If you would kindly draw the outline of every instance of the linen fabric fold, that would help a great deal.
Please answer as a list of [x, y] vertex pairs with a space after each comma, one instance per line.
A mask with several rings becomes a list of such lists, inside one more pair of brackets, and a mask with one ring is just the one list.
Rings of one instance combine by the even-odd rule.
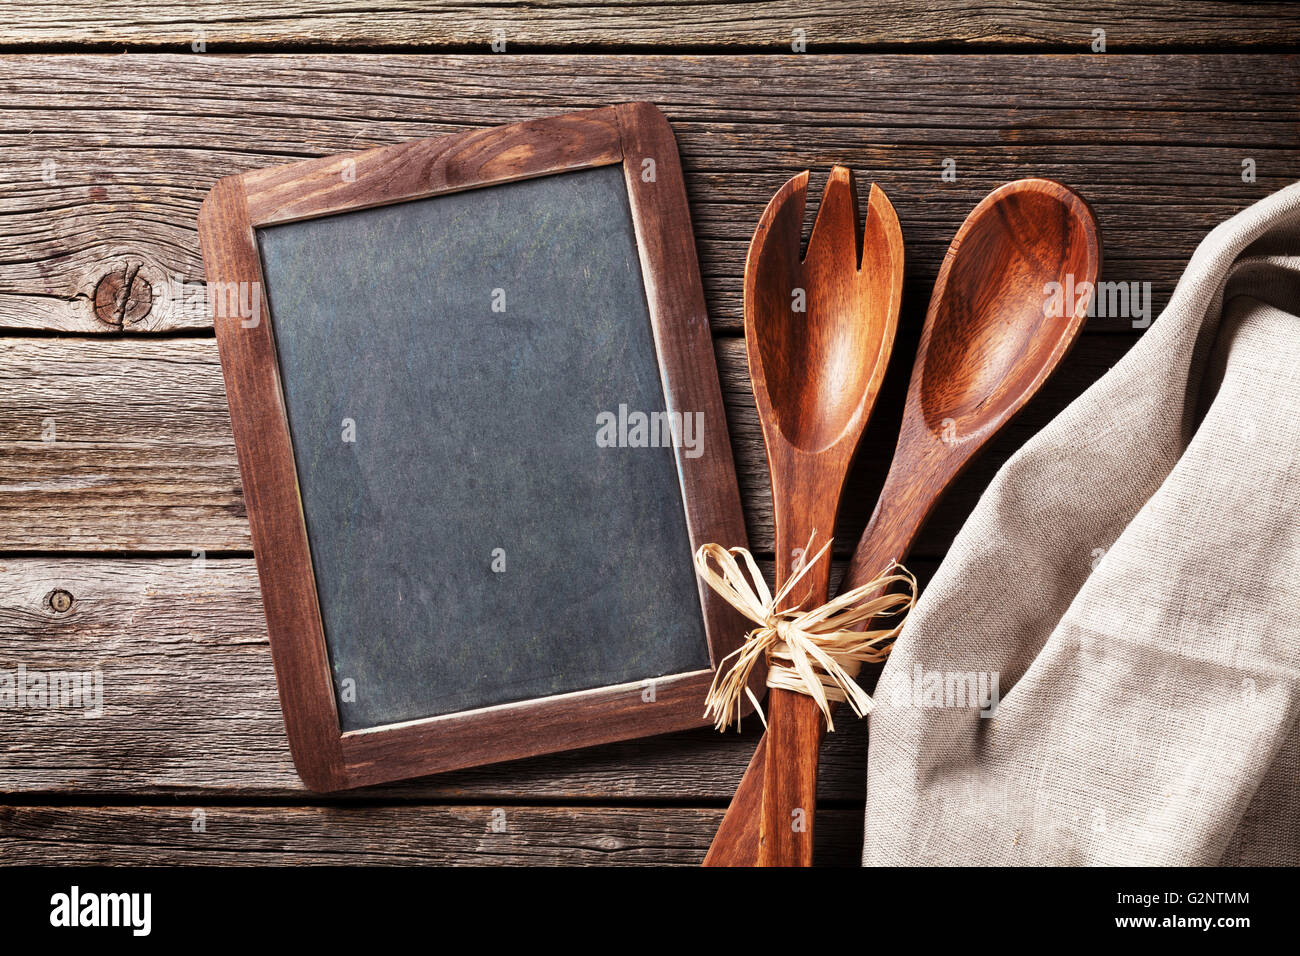
[[865, 864], [1228, 865], [1300, 864], [1300, 189], [1297, 182], [1218, 225], [1200, 244], [1163, 313], [1124, 358], [1012, 457], [989, 486], [907, 621], [876, 688], [870, 730], [864, 858]]

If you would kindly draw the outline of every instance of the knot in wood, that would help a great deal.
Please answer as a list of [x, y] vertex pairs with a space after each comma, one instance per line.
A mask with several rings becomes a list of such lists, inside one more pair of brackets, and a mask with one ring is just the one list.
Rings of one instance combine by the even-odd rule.
[[96, 285], [94, 296], [94, 312], [99, 320], [118, 328], [124, 328], [144, 318], [151, 311], [153, 291], [150, 285], [140, 273], [140, 266], [129, 264], [105, 274]]
[[73, 603], [73, 598], [69, 591], [61, 589], [56, 589], [50, 593], [47, 599], [48, 606], [56, 613], [65, 613], [70, 610]]

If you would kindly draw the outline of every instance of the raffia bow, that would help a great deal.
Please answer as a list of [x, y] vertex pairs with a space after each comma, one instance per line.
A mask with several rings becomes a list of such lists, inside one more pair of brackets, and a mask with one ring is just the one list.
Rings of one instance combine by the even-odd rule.
[[[706, 700], [705, 718], [711, 716], [718, 731], [738, 720], [741, 695], [746, 694], [766, 727], [765, 715], [747, 683], [755, 665], [766, 656], [769, 666], [767, 685], [813, 696], [833, 732], [830, 701], [847, 701], [859, 718], [870, 712], [873, 700], [854, 680], [862, 662], [883, 662], [904, 622], [887, 629], [861, 631], [855, 627], [880, 615], [905, 615], [915, 601], [916, 583], [914, 576], [895, 561], [882, 576], [841, 594], [819, 607], [805, 611], [800, 608], [776, 610], [799, 581], [831, 547], [830, 540], [772, 595], [751, 553], [745, 548], [726, 549], [716, 544], [702, 545], [693, 556], [697, 572], [725, 601], [758, 626], [747, 633], [742, 646], [722, 660]], [[908, 582], [909, 593], [887, 592], [897, 582]], [[744, 559], [748, 577], [735, 558]]]

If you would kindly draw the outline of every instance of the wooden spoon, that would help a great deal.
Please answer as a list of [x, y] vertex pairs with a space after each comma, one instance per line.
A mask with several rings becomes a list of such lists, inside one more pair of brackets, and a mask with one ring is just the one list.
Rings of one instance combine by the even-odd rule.
[[[849, 469], [884, 375], [892, 349], [902, 291], [904, 251], [897, 217], [884, 192], [873, 184], [859, 252], [857, 194], [851, 170], [837, 165], [830, 174], [803, 260], [799, 256], [808, 174], [804, 172], [787, 182], [768, 205], [753, 236], [746, 262], [744, 300], [747, 358], [771, 476], [776, 535], [776, 575], [778, 587], [799, 569], [815, 532], [814, 553], [830, 539]], [[774, 688], [769, 692], [769, 728], [800, 732], [819, 713], [811, 697]], [[829, 551], [803, 575], [782, 606], [814, 608], [827, 599], [831, 558]], [[789, 763], [793, 775], [775, 774], [767, 785], [780, 785], [791, 804], [812, 812], [816, 782], [815, 753], [810, 771], [806, 761]]]
[[[1003, 185], [981, 201], [958, 230], [939, 271], [916, 355], [895, 455], [877, 504], [842, 584], [844, 590], [866, 583], [905, 556], [940, 497], [997, 432], [1024, 406], [1067, 354], [1083, 324], [1102, 256], [1095, 219], [1085, 202], [1067, 187], [1049, 180], [1026, 179]], [[814, 768], [825, 725], [816, 710], [796, 728], [773, 715], [704, 863], [708, 865], [806, 865], [812, 861], [812, 832], [772, 834], [765, 823], [794, 807], [786, 791], [769, 792], [773, 767], [799, 766], [793, 775], [803, 778]], [[1055, 315], [1048, 291], [1050, 282], [1082, 292]]]

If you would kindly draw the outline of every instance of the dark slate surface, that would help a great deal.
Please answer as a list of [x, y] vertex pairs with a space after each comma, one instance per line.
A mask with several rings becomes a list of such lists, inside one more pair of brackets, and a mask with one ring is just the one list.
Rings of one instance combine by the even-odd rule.
[[[308, 531], [343, 727], [348, 730], [708, 667], [707, 652], [673, 452], [668, 448], [600, 448], [596, 444], [597, 413], [619, 409], [662, 411], [665, 407], [621, 166], [611, 166], [260, 230], [259, 236]], [[491, 570], [496, 548], [505, 550], [506, 572]], [[343, 441], [344, 419], [355, 421], [355, 443]], [[341, 699], [348, 678], [356, 682], [356, 702]], [[491, 309], [496, 289], [505, 290], [505, 312]]]

